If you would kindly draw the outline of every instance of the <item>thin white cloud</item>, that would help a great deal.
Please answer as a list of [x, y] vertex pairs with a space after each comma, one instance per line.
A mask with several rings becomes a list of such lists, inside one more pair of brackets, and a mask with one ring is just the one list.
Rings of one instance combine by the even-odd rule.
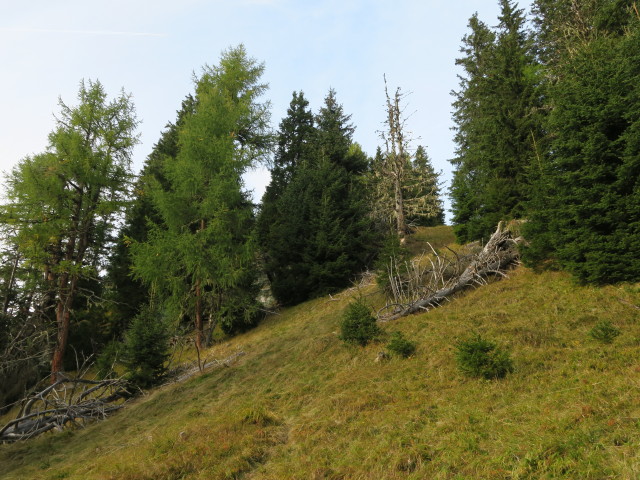
[[113, 31], [91, 30], [75, 30], [53, 29], [27, 28], [6, 28], [0, 27], [0, 32], [17, 33], [37, 33], [60, 34], [83, 35], [112, 36], [127, 36], [150, 37], [164, 37], [167, 35], [163, 33], [139, 32]]
[[242, 3], [245, 5], [251, 5], [270, 6], [277, 6], [282, 2], [279, 0], [244, 0]]

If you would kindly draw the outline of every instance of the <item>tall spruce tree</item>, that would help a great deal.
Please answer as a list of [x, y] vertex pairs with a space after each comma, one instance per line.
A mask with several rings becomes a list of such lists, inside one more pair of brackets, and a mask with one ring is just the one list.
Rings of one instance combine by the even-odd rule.
[[524, 13], [511, 0], [500, 0], [501, 12], [497, 29], [492, 31], [474, 15], [469, 22], [471, 33], [464, 37], [461, 51], [465, 56], [456, 62], [464, 68], [464, 75], [460, 77], [460, 90], [454, 93], [454, 116], [457, 150], [452, 163], [455, 167], [451, 191], [455, 232], [461, 242], [488, 237], [500, 220], [523, 217], [530, 188], [529, 171], [536, 154], [536, 142], [542, 137], [540, 116], [539, 69], [531, 37], [526, 30]]
[[365, 265], [371, 252], [371, 229], [366, 213], [366, 205], [360, 183], [345, 169], [335, 165], [325, 158], [316, 163], [306, 163], [301, 166], [278, 203], [278, 210], [281, 220], [274, 226], [269, 247], [271, 261], [268, 265], [273, 293], [277, 300], [284, 304], [295, 304], [313, 297], [334, 292], [346, 286]]
[[271, 172], [272, 180], [267, 191], [273, 193], [276, 198], [290, 181], [296, 169], [304, 160], [308, 160], [312, 156], [315, 146], [317, 130], [314, 125], [314, 116], [310, 109], [308, 100], [304, 97], [304, 92], [294, 92], [287, 114], [281, 121], [277, 139], [277, 150], [275, 155]]
[[229, 325], [239, 322], [251, 323], [256, 310], [254, 280], [256, 255], [253, 234], [253, 207], [243, 186], [242, 175], [266, 154], [270, 139], [268, 132], [269, 104], [258, 100], [268, 87], [259, 81], [265, 67], [248, 57], [243, 45], [223, 52], [219, 66], [205, 67], [196, 85], [196, 107], [194, 113], [187, 116], [178, 132], [179, 149], [176, 160], [165, 165], [165, 175], [169, 186], [167, 190], [159, 188], [152, 190], [153, 202], [162, 219], [162, 226], [152, 226], [147, 242], [133, 244], [134, 268], [139, 278], [154, 287], [180, 315], [189, 317], [194, 323], [196, 348], [200, 349], [204, 343], [204, 319]]
[[324, 100], [324, 104], [320, 109], [315, 118], [316, 128], [316, 137], [314, 144], [316, 158], [321, 159], [325, 158], [334, 164], [344, 167], [349, 173], [360, 174], [367, 168], [367, 161], [360, 155], [350, 155], [350, 148], [353, 143], [353, 135], [356, 129], [351, 122], [351, 116], [344, 113], [343, 106], [337, 102], [335, 89], [330, 89]]
[[[283, 119], [278, 137], [279, 144], [272, 181], [265, 195], [259, 223], [265, 227], [260, 230], [262, 247], [264, 251], [266, 268], [274, 296], [281, 304], [295, 304], [312, 297], [332, 292], [344, 287], [365, 265], [371, 254], [372, 229], [367, 214], [364, 189], [360, 173], [367, 169], [368, 159], [352, 138], [354, 128], [349, 122], [350, 116], [344, 114], [342, 106], [337, 102], [335, 92], [330, 90], [324, 105], [315, 117], [315, 129], [311, 123], [306, 101], [301, 103], [302, 95], [294, 97], [287, 118]], [[290, 168], [283, 187], [280, 163], [285, 159]]]
[[408, 220], [411, 225], [422, 226], [436, 226], [445, 224], [445, 215], [440, 188], [439, 175], [435, 170], [426, 149], [420, 144], [414, 153], [411, 166], [411, 172], [406, 187], [406, 198], [410, 199], [409, 203]]
[[486, 156], [488, 137], [483, 130], [483, 119], [487, 115], [484, 98], [488, 89], [486, 84], [489, 74], [495, 41], [495, 33], [474, 14], [469, 21], [470, 33], [464, 36], [461, 51], [464, 56], [456, 60], [456, 64], [463, 68], [463, 74], [459, 76], [460, 90], [452, 93], [455, 97], [453, 118], [455, 126], [456, 157], [450, 161], [454, 167], [451, 191], [453, 221], [456, 234], [460, 241], [466, 241], [483, 235], [481, 221], [481, 194], [487, 174], [484, 160]]
[[302, 164], [314, 157], [314, 150], [316, 130], [314, 126], [314, 116], [302, 91], [294, 92], [286, 116], [281, 120], [276, 138], [277, 146], [270, 171], [271, 175], [271, 180], [265, 191], [261, 202], [260, 211], [257, 221], [258, 240], [266, 257], [264, 261], [269, 262], [269, 250], [268, 246], [271, 226], [279, 221], [277, 203], [298, 169]]
[[[551, 111], [547, 125], [552, 140], [542, 162], [530, 208], [530, 220], [524, 228], [531, 245], [523, 255], [528, 264], [538, 265], [553, 264], [569, 270], [581, 281], [596, 283], [623, 281], [637, 281], [640, 277], [640, 72], [640, 19], [632, 1], [600, 0], [590, 10], [573, 12], [580, 18], [555, 16], [548, 2], [538, 1], [538, 24], [547, 48], [547, 69], [549, 77], [556, 80], [547, 88]], [[584, 26], [580, 29], [568, 30], [567, 24]], [[568, 7], [567, 2], [559, 1], [555, 8]], [[576, 36], [576, 42], [570, 42], [570, 33]]]

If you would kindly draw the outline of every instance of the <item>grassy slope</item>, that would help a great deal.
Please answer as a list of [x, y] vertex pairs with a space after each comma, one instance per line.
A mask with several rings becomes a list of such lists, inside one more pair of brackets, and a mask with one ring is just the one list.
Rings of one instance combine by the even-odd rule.
[[[0, 477], [14, 479], [214, 479], [359, 478], [366, 479], [573, 478], [577, 479], [640, 478], [640, 460], [637, 446], [640, 441], [640, 311], [628, 304], [640, 305], [640, 286], [579, 287], [561, 273], [536, 274], [520, 267], [507, 279], [473, 291], [435, 311], [406, 318], [384, 326], [385, 331], [399, 330], [419, 344], [417, 355], [407, 360], [395, 358], [380, 365], [373, 360], [385, 344], [375, 344], [363, 349], [347, 347], [337, 338], [341, 312], [355, 291], [306, 303], [273, 316], [254, 330], [210, 350], [209, 355], [220, 359], [241, 348], [246, 353], [235, 366], [211, 371], [184, 383], [156, 390], [110, 420], [76, 432], [66, 432], [19, 444], [0, 446]], [[502, 381], [469, 380], [458, 373], [454, 359], [454, 343], [474, 331], [510, 348], [517, 371]], [[610, 319], [623, 332], [611, 346], [589, 338], [588, 331], [600, 320]], [[361, 292], [374, 305], [380, 301], [372, 286]]]

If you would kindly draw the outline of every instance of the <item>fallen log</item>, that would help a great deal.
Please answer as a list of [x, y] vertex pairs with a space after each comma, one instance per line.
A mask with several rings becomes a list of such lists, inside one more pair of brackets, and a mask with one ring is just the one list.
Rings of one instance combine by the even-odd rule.
[[125, 381], [121, 379], [91, 380], [80, 378], [69, 378], [60, 373], [58, 380], [41, 391], [33, 394], [25, 400], [16, 418], [0, 429], [0, 442], [10, 442], [29, 439], [52, 430], [61, 430], [70, 425], [79, 426], [91, 420], [103, 419], [113, 412], [123, 407], [122, 401], [131, 395], [127, 390]]
[[[378, 321], [385, 322], [393, 320], [421, 311], [429, 310], [439, 306], [453, 295], [471, 286], [485, 284], [488, 277], [492, 275], [504, 275], [504, 270], [519, 260], [518, 245], [524, 242], [522, 237], [514, 238], [512, 230], [506, 223], [500, 222], [496, 230], [487, 243], [460, 275], [446, 282], [444, 286], [428, 296], [417, 299], [407, 304], [395, 304], [384, 307], [378, 314]], [[394, 307], [393, 313], [386, 315], [381, 315], [382, 311], [386, 310], [390, 307]]]

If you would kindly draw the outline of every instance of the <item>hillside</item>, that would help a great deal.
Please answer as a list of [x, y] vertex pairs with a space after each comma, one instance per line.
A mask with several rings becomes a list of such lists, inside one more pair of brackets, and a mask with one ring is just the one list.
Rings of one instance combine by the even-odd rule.
[[[341, 313], [354, 295], [362, 295], [374, 306], [382, 300], [372, 285], [304, 303], [267, 318], [258, 328], [216, 346], [206, 353], [209, 358], [224, 358], [239, 350], [246, 352], [232, 367], [214, 369], [180, 384], [161, 387], [138, 400], [107, 421], [81, 430], [51, 435], [28, 442], [0, 446], [0, 477], [4, 479], [344, 479], [489, 479], [560, 478], [591, 479], [640, 477], [640, 407], [638, 390], [640, 375], [640, 285], [607, 286], [602, 288], [577, 286], [566, 274], [550, 272], [538, 274], [520, 266], [503, 280], [469, 292], [439, 309], [382, 325], [387, 333], [398, 330], [419, 344], [416, 355], [406, 360], [395, 358], [378, 364], [374, 360], [385, 341], [363, 348], [345, 346], [338, 338]], [[457, 369], [454, 356], [456, 341], [476, 332], [510, 349], [516, 372], [499, 381], [467, 379]], [[588, 334], [602, 320], [610, 320], [622, 333], [612, 344], [600, 343]], [[417, 239], [426, 239], [439, 230], [423, 230]], [[416, 250], [419, 242], [414, 238], [411, 247]]]

